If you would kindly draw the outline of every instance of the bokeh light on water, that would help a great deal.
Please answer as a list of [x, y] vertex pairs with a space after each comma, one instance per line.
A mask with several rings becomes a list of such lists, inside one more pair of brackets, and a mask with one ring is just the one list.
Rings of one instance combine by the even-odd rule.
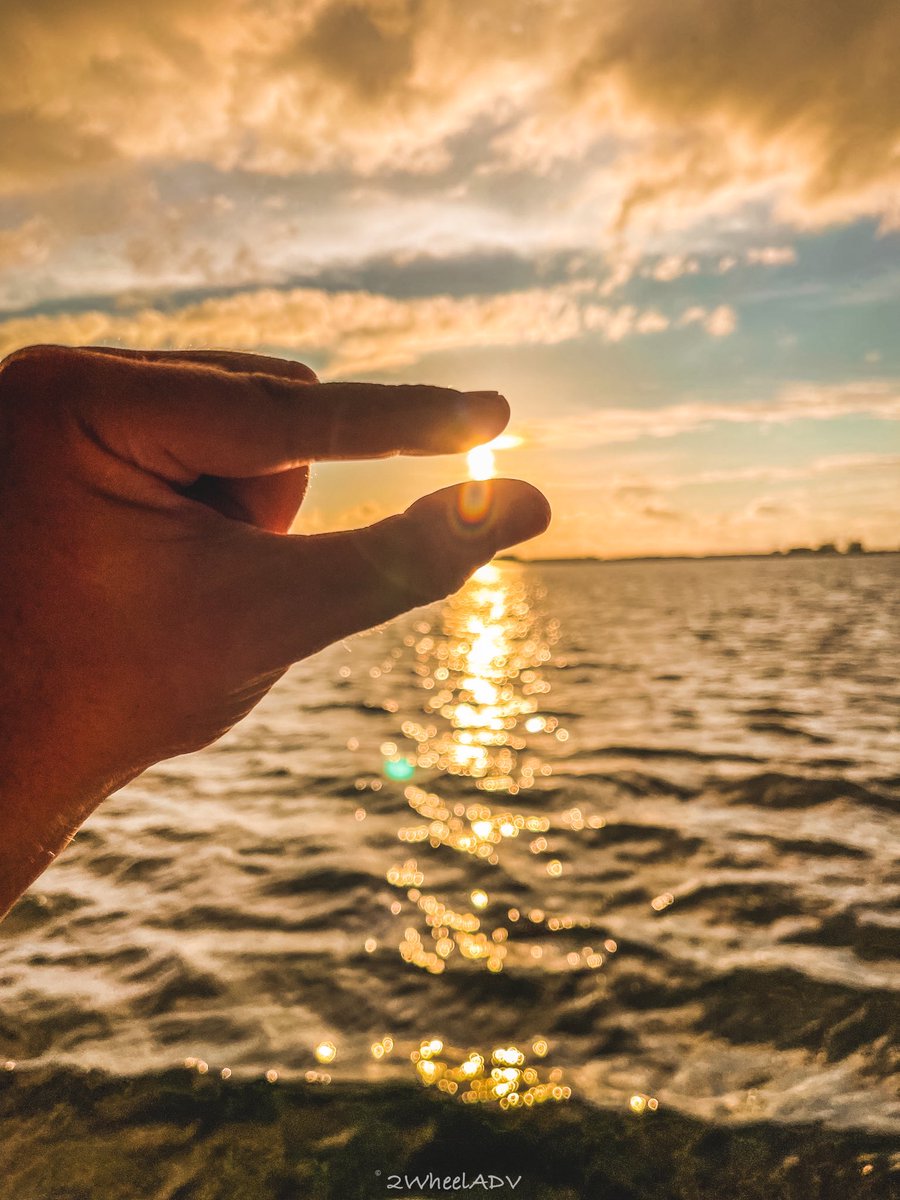
[[[541, 597], [514, 567], [487, 564], [444, 605], [435, 624], [423, 621], [403, 639], [405, 653], [394, 669], [411, 671], [418, 681], [421, 710], [399, 712], [398, 740], [381, 746], [388, 754], [383, 771], [390, 780], [402, 781], [415, 769], [416, 778], [403, 791], [411, 816], [396, 832], [407, 853], [389, 866], [385, 879], [398, 894], [397, 945], [402, 962], [436, 976], [452, 970], [484, 969], [495, 975], [514, 967], [518, 972], [598, 970], [617, 946], [611, 938], [584, 945], [590, 917], [555, 899], [550, 882], [565, 873], [565, 863], [554, 855], [554, 822], [542, 811], [535, 781], [553, 773], [550, 747], [567, 741], [568, 732], [551, 709], [550, 686], [543, 673], [559, 634], [559, 623], [540, 608]], [[516, 1045], [482, 1051], [457, 1049], [451, 1060], [431, 1048], [444, 1043], [425, 1040], [410, 1056], [421, 1082], [467, 1102], [499, 1103], [504, 1108], [570, 1098], [572, 1094], [558, 1067], [536, 1069]], [[510, 859], [530, 873], [542, 903], [516, 907], [494, 887], [493, 880]], [[475, 860], [478, 886], [446, 888], [443, 855], [464, 855]], [[603, 815], [572, 809], [558, 823], [570, 833], [580, 828], [602, 829]], [[450, 778], [469, 781], [466, 798], [445, 796], [442, 784]], [[546, 1040], [538, 1038], [542, 1058], [549, 1050]]]

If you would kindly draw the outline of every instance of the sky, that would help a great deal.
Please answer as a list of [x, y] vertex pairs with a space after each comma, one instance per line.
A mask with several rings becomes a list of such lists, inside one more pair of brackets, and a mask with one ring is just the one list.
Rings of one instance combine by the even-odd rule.
[[[159, 0], [139, 7], [114, 0], [5, 0], [0, 8], [0, 355], [32, 342], [249, 349], [304, 360], [323, 377], [422, 382], [501, 391], [510, 399], [516, 447], [496, 452], [497, 471], [542, 486], [555, 510], [550, 530], [522, 550], [526, 556], [732, 553], [861, 539], [870, 549], [900, 547], [900, 8], [895, 0], [680, 0], [309, 0]], [[418, 495], [465, 476], [465, 461], [451, 458], [317, 467], [299, 529], [353, 527], [401, 509]]]

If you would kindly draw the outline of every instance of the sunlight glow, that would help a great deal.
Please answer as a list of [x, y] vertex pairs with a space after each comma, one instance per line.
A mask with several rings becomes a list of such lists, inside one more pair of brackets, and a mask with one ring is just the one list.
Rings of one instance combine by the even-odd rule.
[[514, 435], [501, 434], [489, 442], [475, 447], [467, 453], [467, 462], [470, 480], [483, 481], [493, 478], [496, 472], [495, 451], [510, 449], [522, 444], [522, 439]]
[[467, 453], [467, 462], [470, 479], [477, 481], [483, 481], [493, 478], [495, 471], [495, 457], [492, 449], [487, 445], [482, 445], [475, 447]]

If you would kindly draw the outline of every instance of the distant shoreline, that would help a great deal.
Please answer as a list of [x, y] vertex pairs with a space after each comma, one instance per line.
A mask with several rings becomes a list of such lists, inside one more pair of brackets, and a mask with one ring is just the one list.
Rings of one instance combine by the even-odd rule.
[[655, 562], [690, 562], [769, 559], [784, 560], [862, 560], [871, 558], [900, 555], [900, 549], [849, 552], [831, 551], [819, 551], [812, 549], [800, 549], [784, 552], [719, 554], [697, 555], [657, 555], [625, 556], [604, 558], [597, 556], [525, 558], [513, 555], [499, 555], [495, 561], [517, 563], [521, 565], [580, 565]]

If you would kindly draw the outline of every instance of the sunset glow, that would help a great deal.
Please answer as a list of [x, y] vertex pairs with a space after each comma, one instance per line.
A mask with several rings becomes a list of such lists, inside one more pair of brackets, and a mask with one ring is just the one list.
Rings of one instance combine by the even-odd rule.
[[483, 481], [493, 478], [495, 474], [495, 459], [493, 450], [487, 445], [482, 445], [474, 448], [468, 452], [467, 459], [469, 478], [475, 481]]
[[501, 434], [489, 442], [473, 448], [467, 455], [467, 463], [469, 478], [474, 481], [485, 481], [495, 477], [496, 473], [495, 451], [514, 449], [522, 444], [522, 439], [514, 435], [506, 434]]
[[[152, 28], [130, 7], [86, 3], [56, 21], [33, 20], [26, 5], [4, 12], [5, 89], [0, 99], [0, 136], [9, 150], [0, 169], [0, 354], [30, 342], [249, 349], [305, 361], [322, 377], [499, 389], [509, 398], [520, 444], [471, 450], [467, 475], [482, 482], [497, 473], [530, 480], [549, 495], [555, 520], [526, 556], [727, 553], [859, 541], [872, 548], [896, 546], [900, 524], [900, 341], [895, 337], [900, 274], [895, 74], [883, 68], [885, 48], [900, 39], [900, 8], [842, 6], [823, 24], [817, 10], [766, 3], [736, 19], [699, 20], [696, 7], [659, 14], [656, 4], [552, 3], [476, 5], [445, 8], [331, 1], [275, 8], [252, 0], [223, 0], [212, 21], [197, 0], [172, 5]], [[449, 457], [433, 467], [398, 459], [376, 474], [368, 463], [318, 470], [298, 527], [320, 532], [389, 516], [431, 487], [459, 481], [467, 466]], [[114, 68], [118, 46], [127, 47], [127, 73]]]

